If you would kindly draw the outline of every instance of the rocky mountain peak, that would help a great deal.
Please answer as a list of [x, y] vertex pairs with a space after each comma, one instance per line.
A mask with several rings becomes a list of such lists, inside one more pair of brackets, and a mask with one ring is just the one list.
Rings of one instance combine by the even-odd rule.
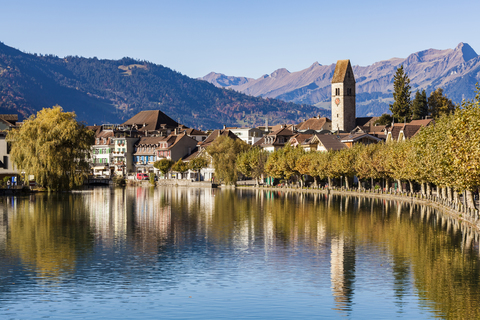
[[460, 42], [462, 43], [458, 44], [454, 51], [455, 52], [461, 53], [462, 56], [465, 61], [468, 61], [478, 56], [478, 55], [471, 46], [466, 43]]

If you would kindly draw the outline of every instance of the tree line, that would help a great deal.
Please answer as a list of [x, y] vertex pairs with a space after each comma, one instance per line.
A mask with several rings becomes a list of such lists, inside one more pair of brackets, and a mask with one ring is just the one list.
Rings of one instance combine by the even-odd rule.
[[376, 124], [389, 125], [393, 122], [400, 123], [409, 122], [415, 120], [425, 119], [427, 117], [437, 119], [444, 115], [454, 112], [455, 108], [455, 104], [444, 93], [442, 88], [438, 88], [431, 92], [428, 98], [425, 89], [416, 91], [413, 100], [409, 77], [405, 72], [402, 64], [395, 72], [393, 86], [393, 94], [394, 102], [388, 106], [393, 115], [384, 114], [377, 120]]
[[[347, 188], [351, 188], [355, 176], [358, 182], [356, 188], [389, 188], [395, 182], [399, 191], [420, 192], [425, 195], [431, 195], [434, 188], [440, 197], [453, 201], [459, 201], [459, 195], [465, 191], [467, 205], [471, 208], [475, 207], [472, 193], [476, 191], [480, 183], [480, 88], [477, 84], [475, 99], [464, 101], [454, 108], [454, 112], [440, 115], [433, 124], [423, 128], [412, 138], [407, 141], [364, 145], [359, 143], [348, 149], [327, 152], [305, 151], [300, 147], [286, 146], [271, 153], [264, 151], [257, 147], [252, 147], [227, 137], [218, 138], [207, 151], [215, 151], [211, 154], [217, 177], [227, 183], [235, 183], [239, 173], [258, 180], [269, 177], [277, 179], [279, 183], [304, 185], [307, 180], [311, 178], [313, 186], [339, 186], [340, 183]], [[405, 183], [407, 190], [402, 190]]]

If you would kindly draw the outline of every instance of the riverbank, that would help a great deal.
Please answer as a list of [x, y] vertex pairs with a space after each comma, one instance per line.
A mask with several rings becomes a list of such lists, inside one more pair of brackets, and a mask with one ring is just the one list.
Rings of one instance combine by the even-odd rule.
[[468, 223], [478, 231], [480, 231], [480, 216], [478, 208], [475, 210], [468, 208], [461, 203], [457, 203], [443, 199], [434, 195], [428, 196], [416, 193], [383, 192], [379, 190], [370, 191], [370, 190], [347, 189], [343, 188], [319, 189], [309, 188], [287, 187], [258, 186], [244, 183], [243, 185], [240, 184], [236, 186], [237, 188], [248, 189], [254, 189], [268, 191], [290, 192], [305, 193], [317, 193], [347, 196], [381, 198], [380, 199], [414, 202], [420, 204], [428, 205], [432, 207], [443, 211], [457, 220]]

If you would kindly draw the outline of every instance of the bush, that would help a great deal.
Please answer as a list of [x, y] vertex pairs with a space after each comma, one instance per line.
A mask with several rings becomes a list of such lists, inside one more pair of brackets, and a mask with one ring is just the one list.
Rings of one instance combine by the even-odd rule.
[[125, 186], [126, 184], [125, 178], [122, 176], [115, 175], [112, 179], [113, 182], [115, 186]]

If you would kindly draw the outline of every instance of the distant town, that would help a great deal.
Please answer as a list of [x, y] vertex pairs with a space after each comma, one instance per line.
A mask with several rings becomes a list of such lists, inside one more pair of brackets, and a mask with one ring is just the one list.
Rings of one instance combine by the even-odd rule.
[[[176, 162], [180, 160], [187, 162], [197, 157], [204, 156], [207, 148], [219, 137], [227, 136], [233, 139], [239, 139], [252, 146], [256, 146], [270, 153], [287, 145], [300, 147], [307, 151], [335, 151], [351, 147], [357, 143], [368, 144], [384, 141], [408, 139], [416, 134], [421, 128], [430, 124], [432, 120], [418, 120], [405, 124], [399, 123], [388, 126], [374, 124], [380, 117], [355, 117], [355, 81], [349, 60], [342, 60], [337, 63], [337, 67], [332, 82], [332, 117], [313, 117], [296, 124], [282, 124], [273, 126], [245, 127], [225, 127], [208, 131], [189, 128], [175, 121], [160, 110], [142, 111], [121, 124], [104, 124], [87, 127], [95, 133], [95, 139], [91, 149], [90, 163], [92, 176], [101, 178], [126, 177], [130, 176], [134, 179], [148, 179], [151, 173], [160, 176], [159, 170], [154, 167], [154, 163], [164, 158]], [[190, 170], [183, 173], [169, 172], [168, 178], [187, 179], [198, 181], [211, 181], [215, 177], [213, 167], [209, 166], [198, 171]], [[0, 139], [0, 156], [3, 161], [0, 176], [19, 175], [17, 171], [9, 160], [8, 146], [5, 140], [5, 134], [1, 134]], [[4, 131], [17, 126], [18, 115], [0, 115], [0, 130]]]

